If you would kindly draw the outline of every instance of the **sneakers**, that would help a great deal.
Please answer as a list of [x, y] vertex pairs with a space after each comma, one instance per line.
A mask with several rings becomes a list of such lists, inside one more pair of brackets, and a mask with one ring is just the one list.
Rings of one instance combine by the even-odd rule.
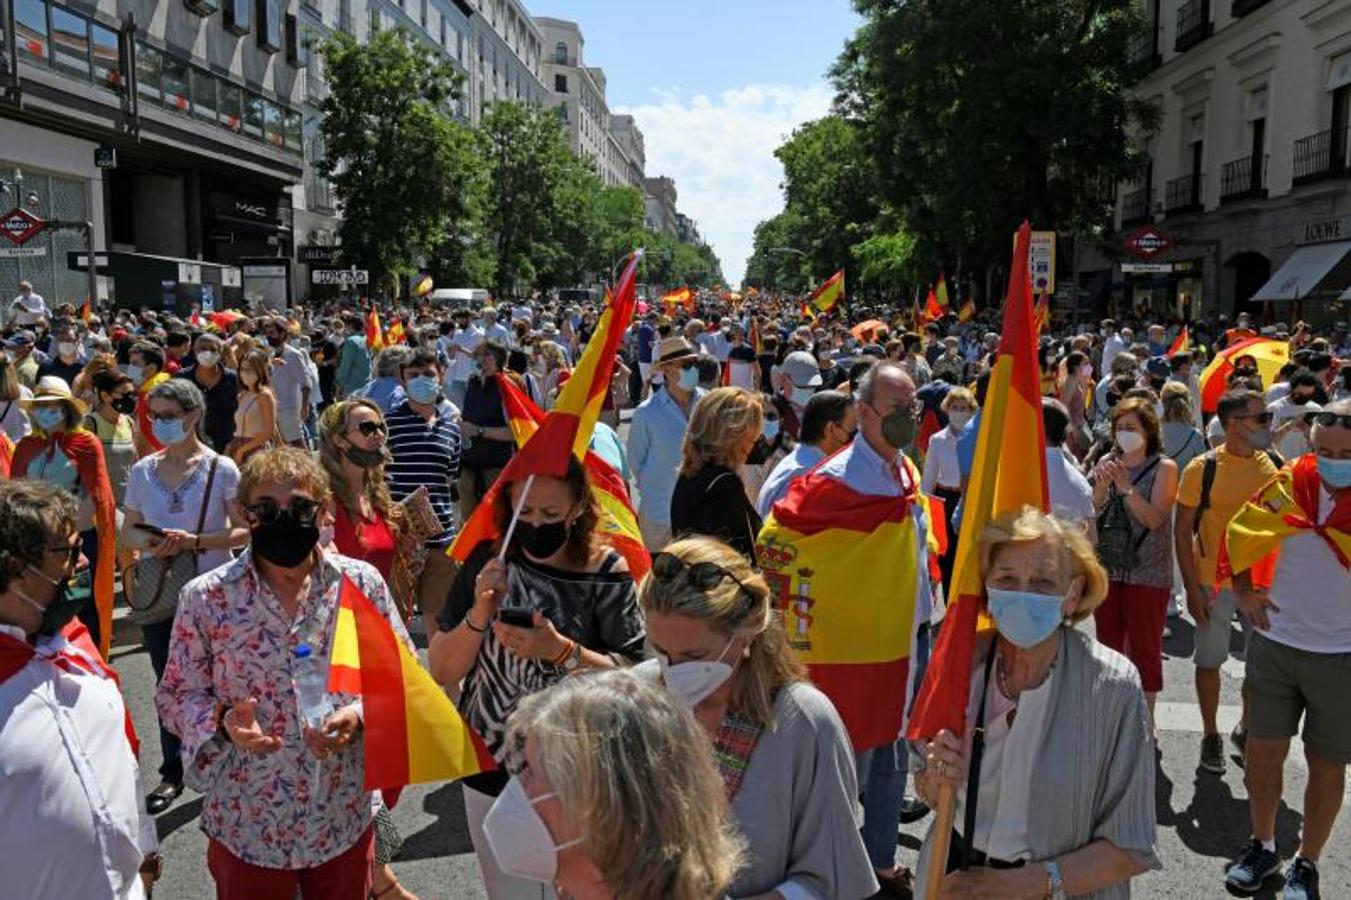
[[1315, 864], [1301, 857], [1295, 857], [1287, 870], [1283, 890], [1283, 900], [1319, 900], [1320, 895], [1318, 884], [1319, 875]]
[[930, 808], [922, 801], [916, 798], [907, 798], [901, 806], [900, 819], [901, 824], [912, 824], [919, 821], [929, 814]]
[[1225, 869], [1225, 884], [1242, 892], [1254, 893], [1259, 890], [1266, 878], [1280, 870], [1280, 860], [1276, 853], [1265, 849], [1260, 841], [1254, 838], [1245, 848], [1239, 857]]
[[1237, 750], [1241, 758], [1245, 754], [1247, 732], [1240, 723], [1234, 727], [1229, 736], [1229, 739], [1231, 743]]
[[1219, 734], [1212, 734], [1203, 736], [1200, 756], [1199, 767], [1207, 771], [1218, 774], [1223, 774], [1226, 770], [1226, 762], [1224, 754], [1224, 738]]

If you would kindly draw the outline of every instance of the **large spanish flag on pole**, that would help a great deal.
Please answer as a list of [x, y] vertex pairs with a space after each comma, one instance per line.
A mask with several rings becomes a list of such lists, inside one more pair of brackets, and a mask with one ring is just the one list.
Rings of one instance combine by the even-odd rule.
[[782, 610], [790, 644], [808, 667], [812, 682], [830, 698], [849, 732], [856, 752], [892, 743], [902, 730], [917, 623], [915, 614], [922, 591], [929, 591], [929, 532], [925, 517], [929, 506], [918, 492], [919, 472], [907, 459], [901, 486], [890, 482], [896, 493], [870, 493], [862, 477], [867, 469], [858, 462], [849, 446], [791, 484], [787, 497], [775, 504], [757, 539], [757, 558]]
[[815, 290], [809, 299], [814, 314], [822, 314], [831, 312], [838, 304], [845, 294], [845, 270], [840, 270]]
[[[1017, 233], [999, 351], [982, 411], [971, 478], [966, 492], [952, 580], [952, 596], [929, 666], [911, 712], [906, 736], [912, 740], [928, 740], [944, 728], [959, 736], [964, 734], [978, 624], [987, 629], [991, 624], [981, 611], [984, 586], [980, 571], [979, 538], [986, 524], [995, 516], [1030, 505], [1043, 510], [1049, 507], [1036, 333], [1028, 265], [1031, 228], [1025, 220]], [[947, 859], [947, 839], [951, 834], [954, 796], [945, 788], [935, 832], [940, 842], [932, 859]], [[926, 886], [926, 897], [936, 896], [937, 879]], [[931, 874], [942, 875], [944, 865], [930, 866]]]
[[614, 371], [619, 345], [632, 320], [636, 305], [636, 270], [643, 251], [635, 250], [571, 376], [563, 388], [553, 408], [506, 466], [465, 523], [446, 554], [463, 563], [479, 543], [494, 536], [493, 503], [502, 485], [534, 475], [562, 477], [567, 473], [569, 455], [584, 463], [593, 431]]
[[456, 779], [497, 768], [483, 741], [461, 717], [449, 698], [395, 632], [386, 618], [354, 582], [344, 575], [340, 588], [339, 606], [330, 658], [329, 691], [360, 694], [363, 708], [365, 790], [392, 790], [411, 784]]

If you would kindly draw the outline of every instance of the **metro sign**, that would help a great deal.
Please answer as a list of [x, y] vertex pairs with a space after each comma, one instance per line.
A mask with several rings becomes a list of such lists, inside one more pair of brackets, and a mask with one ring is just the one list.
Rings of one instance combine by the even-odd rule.
[[15, 245], [20, 246], [42, 231], [45, 226], [43, 221], [20, 207], [16, 207], [0, 218], [0, 232]]
[[1146, 227], [1135, 232], [1126, 239], [1125, 246], [1128, 251], [1145, 260], [1150, 260], [1162, 252], [1174, 246], [1174, 241], [1170, 238], [1152, 227]]

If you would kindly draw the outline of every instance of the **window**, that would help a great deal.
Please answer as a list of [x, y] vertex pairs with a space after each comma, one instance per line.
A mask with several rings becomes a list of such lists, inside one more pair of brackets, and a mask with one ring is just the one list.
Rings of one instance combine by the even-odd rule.
[[555, 45], [554, 60], [555, 64], [568, 65], [568, 48], [566, 42], [560, 41]]
[[137, 92], [139, 96], [152, 100], [158, 103], [161, 98], [161, 81], [162, 55], [158, 50], [138, 41], [136, 47], [136, 60]]
[[264, 101], [262, 97], [245, 91], [243, 95], [243, 132], [247, 135], [260, 139], [264, 137]]
[[235, 85], [222, 82], [218, 85], [219, 120], [222, 125], [233, 131], [237, 132], [241, 131], [242, 120], [241, 89]]
[[242, 35], [248, 33], [252, 26], [250, 6], [251, 0], [225, 0], [223, 22], [225, 29], [237, 35]]
[[275, 52], [283, 48], [283, 24], [280, 0], [257, 0], [258, 36], [258, 43], [260, 47], [269, 52]]
[[302, 151], [302, 121], [300, 113], [292, 110], [284, 110], [283, 117], [283, 129], [285, 145], [287, 149], [298, 152]]
[[40, 61], [46, 61], [49, 55], [48, 38], [47, 7], [44, 0], [14, 0], [14, 10], [16, 41], [23, 55]]
[[201, 16], [208, 17], [215, 13], [219, 7], [218, 0], [185, 0], [185, 5], [191, 10]]
[[302, 30], [296, 15], [287, 14], [284, 18], [284, 41], [286, 49], [286, 58], [293, 66], [299, 68], [307, 65], [309, 52], [308, 43], [309, 38], [308, 29]]
[[192, 86], [192, 111], [194, 116], [205, 120], [215, 122], [218, 117], [218, 105], [216, 93], [217, 79], [208, 71], [194, 68], [191, 72]]
[[97, 23], [90, 23], [90, 30], [92, 53], [93, 75], [96, 84], [114, 90], [122, 91], [123, 85], [119, 40], [119, 36], [115, 31]]
[[567, 75], [557, 74], [556, 73], [554, 81], [554, 91], [560, 93], [568, 93]]
[[279, 105], [271, 101], [264, 101], [264, 119], [265, 137], [268, 142], [278, 147], [285, 146], [285, 136], [283, 128], [283, 111]]
[[87, 79], [92, 75], [89, 57], [88, 23], [84, 18], [56, 5], [51, 10], [51, 38], [53, 63], [58, 70]]
[[165, 53], [162, 58], [162, 83], [164, 104], [168, 109], [186, 113], [190, 110], [188, 63]]

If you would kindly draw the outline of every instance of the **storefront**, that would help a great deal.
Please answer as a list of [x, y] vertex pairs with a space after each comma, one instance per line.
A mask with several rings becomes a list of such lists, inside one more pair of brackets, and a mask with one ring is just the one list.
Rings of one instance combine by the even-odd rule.
[[1140, 319], [1168, 321], [1189, 321], [1199, 317], [1204, 306], [1205, 292], [1204, 283], [1205, 261], [1204, 256], [1163, 262], [1122, 262], [1121, 267], [1124, 305]]

